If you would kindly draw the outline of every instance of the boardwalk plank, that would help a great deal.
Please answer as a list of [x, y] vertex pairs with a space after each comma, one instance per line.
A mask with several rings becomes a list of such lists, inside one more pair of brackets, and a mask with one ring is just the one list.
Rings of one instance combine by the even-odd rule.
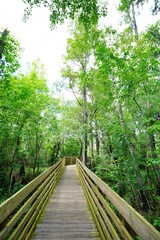
[[65, 167], [64, 173], [58, 185], [53, 193], [50, 198], [45, 210], [41, 216], [38, 224], [33, 236], [33, 239], [37, 240], [46, 239], [59, 239], [61, 240], [66, 239], [87, 240], [91, 239], [95, 240], [99, 239], [99, 234], [90, 211], [79, 180], [77, 174], [75, 165], [71, 165]]

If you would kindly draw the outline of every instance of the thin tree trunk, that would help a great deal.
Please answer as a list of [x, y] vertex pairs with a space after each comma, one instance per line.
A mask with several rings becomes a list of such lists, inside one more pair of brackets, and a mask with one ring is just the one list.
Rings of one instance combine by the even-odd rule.
[[[152, 153], [152, 158], [157, 159], [158, 157], [156, 151], [156, 147], [154, 134], [150, 135], [150, 145]], [[158, 165], [156, 164], [154, 164], [154, 168], [155, 172], [154, 171], [156, 182], [157, 182], [157, 186], [160, 193], [160, 170]]]
[[87, 134], [85, 131], [84, 136], [83, 149], [83, 164], [85, 164], [86, 166], [87, 158]]
[[102, 141], [101, 139], [102, 145], [102, 152], [104, 156], [108, 150], [109, 153], [108, 145], [106, 143], [106, 133], [103, 129], [102, 132]]
[[93, 150], [94, 152], [94, 148], [93, 137], [93, 127], [91, 122], [91, 154], [92, 158], [94, 155]]
[[126, 130], [126, 128], [123, 116], [122, 108], [120, 103], [118, 101], [118, 108], [120, 120], [121, 126], [124, 133], [125, 138], [129, 148], [132, 159], [133, 159], [135, 172], [137, 177], [138, 182], [141, 188], [141, 196], [143, 204], [143, 207], [148, 209], [150, 208], [150, 204], [148, 200], [146, 192], [144, 187], [142, 175], [141, 175], [139, 167], [136, 162], [135, 159], [136, 159], [135, 154], [135, 148], [133, 144], [127, 135]]
[[83, 103], [84, 110], [83, 121], [84, 127], [84, 131], [83, 146], [83, 164], [86, 164], [87, 158], [87, 99], [86, 92], [86, 88], [84, 85], [83, 90], [83, 101], [84, 105]]
[[36, 147], [35, 151], [36, 153], [33, 165], [33, 177], [35, 177], [35, 172], [36, 168], [39, 155], [39, 144], [38, 129], [38, 122], [36, 122]]
[[113, 149], [112, 144], [109, 133], [107, 132], [106, 134], [108, 141], [109, 146], [108, 147], [110, 155], [112, 155]]
[[96, 120], [95, 123], [95, 131], [96, 145], [96, 151], [98, 157], [99, 155], [99, 148], [100, 146], [98, 133], [97, 122]]
[[9, 195], [10, 197], [12, 185], [13, 175], [14, 166], [16, 158], [20, 144], [20, 136], [23, 125], [22, 123], [19, 129], [18, 135], [16, 141], [16, 145], [12, 160], [11, 165], [11, 169], [9, 177], [10, 178], [9, 191]]
[[61, 142], [58, 142], [57, 146], [56, 159], [58, 157], [60, 150], [61, 146]]
[[20, 168], [19, 175], [21, 179], [21, 184], [25, 184], [25, 155], [23, 155], [20, 165]]
[[55, 163], [60, 151], [61, 147], [61, 143], [59, 140], [59, 142], [55, 144], [52, 150], [52, 156], [51, 154], [50, 164], [53, 165]]
[[135, 14], [135, 10], [133, 2], [132, 5], [132, 22], [135, 33], [137, 41], [139, 39], [138, 30], [136, 19]]
[[83, 149], [83, 143], [80, 138], [80, 157], [82, 157]]
[[9, 32], [6, 28], [2, 33], [0, 40], [0, 59], [1, 61], [2, 57], [4, 51], [6, 39]]
[[[152, 154], [152, 158], [157, 159], [158, 157], [156, 151], [156, 147], [155, 138], [154, 134], [150, 134], [149, 138], [150, 138], [149, 146], [150, 146]], [[154, 164], [154, 168], [155, 172], [154, 173], [157, 187], [158, 191], [158, 194], [160, 194], [160, 169], [158, 165], [159, 164]], [[147, 106], [148, 114], [148, 118], [152, 117], [151, 112], [151, 108], [152, 104], [151, 104], [148, 99], [147, 101]], [[145, 84], [145, 83], [144, 81], [143, 88], [144, 86], [144, 91], [146, 94], [147, 97], [148, 95], [148, 94]], [[154, 123], [155, 122], [151, 121], [150, 122], [149, 126], [151, 127]], [[147, 98], [149, 99], [149, 97]]]

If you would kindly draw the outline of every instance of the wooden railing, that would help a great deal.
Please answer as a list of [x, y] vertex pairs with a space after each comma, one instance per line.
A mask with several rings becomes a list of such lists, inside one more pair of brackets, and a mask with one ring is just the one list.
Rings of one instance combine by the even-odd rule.
[[[66, 156], [64, 157], [65, 159], [65, 165], [75, 165], [76, 163], [76, 158], [78, 158], [82, 163], [82, 156]], [[88, 167], [90, 165], [91, 161], [91, 157], [87, 157], [86, 164]]]
[[[125, 226], [124, 222], [126, 222], [130, 227], [136, 234], [138, 236], [143, 240], [160, 240], [160, 233], [146, 220], [134, 209], [124, 200], [107, 185], [99, 178], [77, 159], [76, 163], [79, 176], [81, 182], [87, 199], [98, 229], [100, 234], [101, 239], [108, 240], [112, 239], [116, 240], [121, 239], [132, 239], [134, 238], [129, 232]], [[110, 206], [114, 206], [114, 207], [118, 213], [117, 215]], [[122, 218], [126, 221], [121, 220]]]
[[65, 160], [61, 160], [55, 164], [48, 169], [43, 173], [32, 181], [18, 192], [0, 205], [0, 239], [29, 239], [30, 236], [44, 207], [50, 196], [53, 190], [63, 171], [65, 164]]
[[76, 158], [80, 159], [78, 158], [80, 157], [72, 156], [63, 157], [65, 158], [65, 165], [75, 165], [76, 163]]
[[[123, 239], [133, 239], [132, 235], [128, 229], [128, 225], [142, 240], [160, 240], [160, 233], [136, 211], [124, 200], [99, 178], [93, 173], [77, 158], [73, 157], [74, 159], [70, 159], [64, 158], [51, 167], [31, 182], [10, 198], [0, 205], [0, 239], [29, 239], [36, 225], [40, 215], [42, 213], [43, 209], [59, 179], [63, 171], [65, 164], [74, 164], [75, 158], [79, 177], [91, 210], [100, 234], [100, 238], [104, 240], [108, 240], [112, 239], [116, 240]], [[112, 206], [116, 209], [116, 213], [113, 211]]]

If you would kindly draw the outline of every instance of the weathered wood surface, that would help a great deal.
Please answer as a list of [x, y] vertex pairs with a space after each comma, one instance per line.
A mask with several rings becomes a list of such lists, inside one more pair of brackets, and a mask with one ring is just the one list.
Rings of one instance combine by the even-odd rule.
[[36, 229], [32, 238], [36, 240], [45, 239], [61, 239], [59, 240], [68, 239], [79, 239], [83, 240], [92, 239], [94, 240], [99, 239], [99, 234], [96, 227], [90, 211], [79, 180], [77, 174], [75, 164], [70, 166], [66, 166], [62, 177], [58, 185], [54, 191], [40, 219]]
[[23, 200], [40, 184], [46, 179], [61, 162], [60, 160], [59, 162], [58, 162], [49, 168], [47, 170], [37, 177], [24, 187], [12, 196], [0, 205], [0, 223], [2, 223]]
[[[61, 160], [58, 162], [36, 178], [10, 198], [0, 205], [0, 240], [9, 239], [23, 239], [29, 239], [34, 223], [48, 200], [51, 193], [62, 173], [64, 168], [64, 160]], [[20, 206], [18, 205], [27, 197], [29, 197]], [[14, 210], [14, 214], [11, 216], [8, 215]], [[17, 227], [15, 229], [14, 227], [17, 223]]]
[[106, 184], [83, 164], [77, 159], [77, 162], [85, 172], [95, 184], [104, 194], [117, 209], [126, 221], [137, 234], [142, 240], [160, 240], [160, 233], [145, 219], [131, 206], [115, 192]]

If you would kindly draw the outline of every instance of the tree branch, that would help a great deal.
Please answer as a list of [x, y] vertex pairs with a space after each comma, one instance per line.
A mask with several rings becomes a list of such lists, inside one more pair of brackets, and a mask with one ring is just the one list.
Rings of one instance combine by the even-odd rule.
[[74, 93], [72, 86], [71, 89], [77, 101], [81, 107], [83, 107], [76, 95], [75, 92]]

